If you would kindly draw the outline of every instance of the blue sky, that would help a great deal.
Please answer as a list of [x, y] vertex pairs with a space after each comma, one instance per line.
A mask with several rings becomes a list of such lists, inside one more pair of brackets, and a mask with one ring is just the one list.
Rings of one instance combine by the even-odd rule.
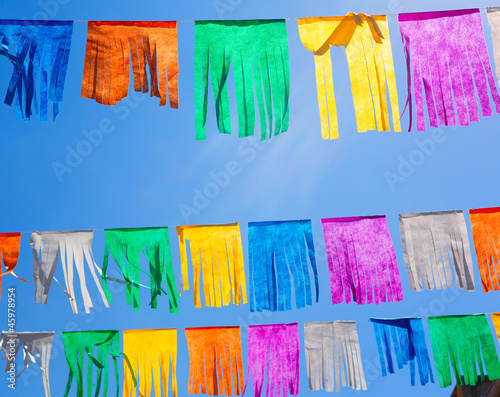
[[[61, 113], [55, 122], [16, 121], [14, 109], [0, 103], [0, 115], [3, 125], [0, 137], [0, 232], [24, 231], [17, 274], [28, 280], [28, 286], [9, 276], [3, 279], [0, 312], [0, 327], [7, 328], [6, 297], [8, 286], [17, 287], [17, 331], [30, 331], [157, 328], [178, 328], [178, 372], [179, 396], [186, 395], [189, 363], [183, 327], [242, 325], [244, 366], [246, 370], [246, 325], [341, 320], [364, 320], [373, 317], [425, 316], [499, 311], [496, 292], [482, 293], [476, 259], [473, 254], [476, 291], [471, 293], [454, 288], [447, 291], [410, 292], [399, 236], [397, 213], [486, 207], [500, 205], [497, 161], [499, 143], [497, 115], [462, 128], [441, 128], [438, 135], [432, 131], [407, 133], [408, 115], [402, 117], [403, 132], [357, 132], [344, 49], [332, 49], [335, 89], [340, 125], [340, 140], [321, 140], [313, 57], [300, 42], [296, 20], [287, 21], [290, 55], [290, 130], [266, 143], [218, 135], [211, 95], [206, 141], [196, 142], [194, 127], [194, 30], [192, 21], [179, 23], [180, 111], [158, 106], [158, 99], [136, 93], [112, 109], [80, 97], [87, 24], [76, 21]], [[29, 239], [31, 230], [65, 230], [157, 226], [169, 226], [176, 279], [180, 284], [180, 260], [175, 225], [241, 222], [243, 249], [247, 260], [247, 221], [312, 219], [320, 274], [320, 303], [304, 309], [281, 313], [251, 314], [248, 306], [194, 309], [192, 290], [182, 294], [179, 314], [169, 314], [167, 297], [160, 298], [158, 310], [147, 308], [148, 291], [142, 291], [140, 313], [125, 305], [125, 290], [116, 287], [110, 309], [103, 309], [97, 290], [88, 283], [96, 309], [89, 315], [72, 314], [68, 300], [56, 284], [51, 287], [48, 306], [35, 305]], [[149, 2], [78, 0], [26, 1], [1, 1], [0, 18], [43, 18], [83, 20], [147, 20], [246, 19], [343, 15], [350, 11], [374, 14], [495, 6], [491, 1], [373, 0], [369, 1], [307, 1], [217, 0], [168, 2], [153, 0]], [[386, 214], [396, 250], [404, 291], [404, 302], [377, 305], [332, 305], [320, 218]], [[408, 367], [383, 379], [377, 365], [378, 359], [372, 325], [366, 322], [357, 323], [368, 389], [363, 395], [450, 395], [452, 388], [441, 389], [436, 385], [410, 387]], [[71, 172], [58, 177], [53, 168], [53, 162], [65, 163], [68, 151], [76, 148], [88, 132], [101, 126], [111, 130]], [[238, 170], [227, 185], [195, 214], [183, 214], [182, 209], [192, 205], [198, 190], [203, 191], [214, 175], [226, 169], [229, 162]], [[388, 19], [401, 109], [406, 101], [406, 69], [396, 17]], [[68, 372], [60, 334], [56, 334], [50, 369], [52, 395], [63, 395]], [[1, 395], [43, 396], [41, 372], [33, 368], [22, 375], [15, 391], [8, 390], [5, 378], [0, 381]], [[430, 139], [434, 149], [399, 183], [392, 185], [385, 179], [388, 172], [397, 174], [401, 163], [408, 160], [413, 152]], [[308, 392], [304, 353], [301, 339], [300, 396], [323, 396], [325, 392]], [[98, 229], [94, 235], [93, 254], [100, 266], [104, 253], [104, 232]], [[0, 92], [6, 90], [12, 67], [3, 57], [0, 61]], [[484, 14], [483, 23], [491, 55], [491, 38]], [[342, 391], [345, 395], [359, 394], [347, 388]], [[60, 265], [56, 276], [63, 279]]]

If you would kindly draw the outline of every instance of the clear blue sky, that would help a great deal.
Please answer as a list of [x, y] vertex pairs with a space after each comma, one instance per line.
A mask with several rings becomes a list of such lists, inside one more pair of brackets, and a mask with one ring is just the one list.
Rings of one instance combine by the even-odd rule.
[[[392, 189], [384, 176], [386, 172], [397, 173], [402, 159], [407, 159], [423, 140], [432, 139], [432, 132], [357, 132], [344, 49], [333, 49], [334, 82], [340, 123], [340, 140], [322, 141], [316, 93], [313, 55], [300, 44], [296, 20], [287, 22], [290, 52], [291, 94], [290, 100], [291, 118], [289, 131], [264, 144], [231, 136], [217, 136], [213, 102], [209, 102], [208, 141], [196, 142], [194, 127], [194, 30], [192, 22], [179, 23], [180, 111], [158, 106], [158, 99], [137, 94], [112, 109], [80, 97], [87, 24], [76, 21], [61, 114], [55, 122], [16, 121], [14, 109], [0, 103], [1, 132], [0, 137], [0, 232], [44, 230], [97, 229], [120, 227], [169, 226], [176, 279], [180, 284], [179, 251], [174, 225], [241, 222], [244, 253], [247, 259], [247, 221], [313, 219], [320, 278], [320, 302], [309, 308], [281, 313], [250, 314], [249, 306], [194, 309], [192, 291], [182, 294], [180, 314], [169, 314], [167, 297], [161, 297], [157, 311], [147, 308], [148, 292], [142, 290], [140, 313], [125, 305], [125, 290], [117, 288], [110, 309], [103, 309], [96, 289], [89, 284], [96, 309], [90, 315], [72, 314], [68, 300], [56, 284], [52, 286], [47, 307], [34, 303], [30, 233], [23, 234], [17, 274], [29, 280], [28, 286], [9, 276], [3, 279], [0, 312], [1, 329], [7, 328], [6, 295], [8, 286], [17, 286], [17, 331], [29, 331], [158, 328], [178, 327], [178, 372], [179, 396], [186, 395], [189, 363], [183, 327], [230, 325], [242, 325], [244, 368], [247, 354], [246, 333], [248, 324], [348, 320], [415, 315], [439, 315], [499, 311], [497, 291], [483, 294], [474, 254], [475, 293], [458, 290], [417, 292], [410, 291], [399, 238], [397, 213], [500, 206], [498, 177], [499, 115], [484, 119], [466, 128], [442, 128], [442, 139], [420, 165]], [[41, 18], [51, 12], [51, 18], [78, 20], [148, 20], [245, 19], [343, 15], [350, 11], [376, 14], [466, 8], [498, 5], [491, 1], [456, 0], [452, 1], [406, 0], [338, 1], [310, 0], [306, 2], [275, 0], [134, 1], [52, 0], [52, 8], [43, 7], [44, 0], [1, 1], [0, 18]], [[332, 305], [320, 221], [322, 217], [387, 214], [402, 278], [404, 302], [378, 305]], [[450, 395], [452, 387], [442, 390], [437, 385], [410, 387], [408, 367], [383, 379], [377, 367], [378, 359], [372, 325], [361, 321], [358, 327], [368, 389], [363, 395]], [[52, 167], [53, 162], [64, 163], [68, 147], [74, 149], [85, 138], [83, 131], [95, 130], [104, 119], [113, 129], [71, 173], [64, 174], [60, 182]], [[225, 169], [229, 161], [237, 161], [240, 172], [198, 213], [186, 218], [181, 214], [182, 205], [191, 205], [197, 189], [203, 190], [213, 174]], [[389, 23], [401, 109], [406, 101], [406, 69], [396, 17], [390, 17]], [[7, 390], [5, 376], [0, 382], [2, 396], [43, 396], [42, 378], [39, 369], [31, 369], [19, 378], [16, 391]], [[56, 334], [50, 369], [53, 396], [63, 395], [68, 372], [62, 349], [61, 334]], [[300, 396], [323, 396], [325, 392], [308, 392], [304, 353], [301, 339]], [[4, 57], [0, 61], [0, 96], [4, 95], [11, 73], [11, 65]], [[95, 231], [93, 249], [97, 264], [102, 265], [105, 232]], [[483, 17], [488, 45], [491, 53], [489, 29]], [[408, 121], [406, 114], [401, 122], [405, 131]], [[357, 393], [345, 387], [344, 395]], [[60, 264], [56, 275], [63, 280]], [[81, 299], [75, 282], [77, 298]]]

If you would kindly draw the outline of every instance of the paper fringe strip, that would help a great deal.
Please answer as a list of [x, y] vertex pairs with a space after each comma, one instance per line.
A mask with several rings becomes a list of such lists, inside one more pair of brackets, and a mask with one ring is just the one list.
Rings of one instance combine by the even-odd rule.
[[[311, 221], [307, 220], [300, 221], [272, 222], [253, 222], [248, 224], [249, 242], [250, 276], [250, 311], [257, 311], [267, 310], [276, 311], [291, 310], [292, 293], [291, 289], [292, 285], [290, 278], [293, 277], [293, 285], [297, 309], [312, 304], [310, 273], [310, 267], [314, 276], [314, 282], [316, 294], [315, 301], [319, 300], [319, 286], [312, 231]], [[308, 256], [310, 265], [308, 265]]]
[[[169, 299], [170, 313], [179, 313], [179, 296], [177, 292], [172, 262], [168, 231], [167, 227], [153, 228], [105, 229], [105, 251], [102, 274], [104, 289], [109, 300], [113, 301], [107, 285], [107, 280], [120, 283], [126, 285], [126, 297], [128, 305], [133, 305], [135, 311], [139, 311], [139, 287], [144, 287], [150, 289], [151, 295], [150, 307], [157, 308], [157, 296], [168, 293], [162, 287], [162, 281], [167, 285]], [[110, 251], [124, 278], [123, 280], [107, 277], [108, 260]], [[149, 274], [140, 269], [140, 251], [147, 257], [149, 264]], [[150, 287], [139, 284], [139, 277], [141, 272], [146, 274], [150, 281]]]
[[[9, 84], [4, 102], [10, 107], [15, 100], [16, 114], [16, 119], [30, 120], [33, 104], [37, 116], [40, 121], [47, 121], [48, 105], [49, 101], [53, 103], [53, 120], [59, 113], [59, 105], [62, 101], [64, 87], [71, 44], [73, 25], [73, 21], [50, 21], [0, 20], [0, 55], [5, 55], [15, 67]], [[40, 86], [38, 95], [36, 87], [38, 82]]]
[[203, 276], [203, 287], [205, 306], [218, 307], [229, 305], [232, 295], [233, 301], [236, 305], [247, 304], [245, 275], [239, 223], [234, 224], [199, 226], [177, 226], [177, 231], [179, 239], [182, 272], [181, 283], [181, 289], [188, 290], [189, 286], [187, 254], [186, 240], [189, 240], [193, 269], [194, 291], [194, 301], [197, 308], [201, 307], [200, 290], [199, 283], [201, 272]]
[[487, 7], [487, 14], [488, 22], [491, 28], [493, 43], [493, 48], [494, 58], [496, 66], [496, 74], [500, 85], [500, 7]]
[[[38, 364], [42, 372], [43, 384], [46, 397], [50, 397], [49, 372], [50, 356], [54, 332], [23, 332], [9, 333], [3, 332], [0, 336], [0, 350], [4, 352], [2, 360], [7, 360], [6, 365], [5, 372], [9, 371], [14, 358], [22, 349], [23, 355], [22, 361], [24, 368], [20, 371], [16, 369], [16, 376], [19, 377], [29, 365], [33, 362]], [[22, 360], [16, 359], [16, 363]]]
[[[76, 231], [42, 232], [36, 231], [31, 234], [30, 243], [34, 256], [33, 268], [35, 291], [35, 302], [46, 304], [50, 287], [53, 279], [61, 287], [69, 299], [73, 312], [78, 314], [78, 308], [73, 283], [75, 265], [80, 281], [80, 287], [83, 297], [85, 312], [89, 313], [93, 304], [86, 285], [84, 261], [84, 257], [105, 306], [109, 307], [106, 297], [96, 273], [96, 269], [100, 274], [100, 270], [95, 263], [91, 249], [93, 236], [93, 231]], [[65, 289], [54, 276], [60, 251], [66, 287]]]
[[415, 359], [418, 366], [420, 382], [421, 385], [426, 385], [430, 381], [434, 384], [434, 378], [431, 367], [429, 355], [426, 342], [422, 319], [418, 318], [382, 319], [371, 318], [374, 328], [383, 376], [387, 376], [387, 371], [394, 374], [393, 351], [396, 358], [398, 369], [402, 369], [406, 365], [410, 364], [410, 371], [411, 385], [415, 387]]
[[359, 304], [403, 301], [402, 287], [394, 247], [390, 236], [385, 216], [372, 216], [370, 217], [359, 217], [328, 219], [322, 219], [329, 269], [331, 291], [333, 305], [343, 302], [343, 291], [346, 303], [350, 303], [351, 299]]
[[267, 380], [266, 397], [279, 397], [283, 389], [283, 396], [288, 396], [288, 392], [295, 397], [299, 392], [299, 335], [297, 322], [289, 324], [282, 324], [258, 326], [248, 326], [248, 367], [247, 384], [252, 374], [252, 380], [254, 397], [260, 397], [263, 389], [264, 378], [267, 374]]
[[0, 299], [1, 297], [1, 278], [7, 274], [11, 274], [20, 280], [26, 282], [25, 280], [17, 276], [14, 272], [14, 270], [17, 265], [20, 248], [21, 237], [21, 233], [0, 233], [0, 257], [3, 261], [3, 264], [6, 270], [3, 273], [0, 266]]
[[[178, 59], [177, 26], [176, 22], [134, 22], [112, 21], [88, 21], [88, 28], [84, 70], [82, 83], [81, 96], [85, 98], [94, 99], [100, 104], [113, 105], [127, 97], [129, 85], [130, 69], [131, 64], [134, 77], [134, 91], [147, 93], [149, 89], [151, 95], [160, 98], [160, 107], [167, 104], [167, 78], [170, 108], [178, 109], [178, 78], [179, 72]], [[147, 70], [149, 70], [151, 88], [148, 84]]]
[[[151, 396], [151, 386], [154, 385], [154, 396], [162, 397], [162, 390], [164, 397], [169, 396], [169, 377], [170, 365], [172, 368], [172, 396], [177, 397], [177, 380], [176, 376], [177, 354], [177, 329], [148, 329], [144, 330], [123, 330], [123, 343], [124, 355], [130, 364], [130, 366], [124, 365], [125, 374], [123, 395], [127, 397], [132, 396]], [[138, 380], [138, 385], [135, 384], [134, 380]], [[151, 377], [151, 370], [153, 374]]]
[[417, 119], [417, 130], [425, 131], [424, 89], [428, 115], [431, 127], [456, 125], [458, 115], [458, 125], [463, 126], [479, 120], [479, 115], [476, 94], [477, 90], [483, 116], [491, 116], [492, 112], [488, 90], [488, 85], [497, 113], [500, 113], [500, 97], [496, 87], [484, 36], [479, 9], [459, 10], [404, 14], [397, 15], [407, 61], [408, 99], [410, 117], [409, 132], [412, 127], [413, 112], [412, 87], [412, 73]]
[[401, 131], [394, 67], [388, 25], [386, 16], [349, 13], [346, 17], [324, 17], [304, 18], [298, 20], [299, 32], [303, 44], [310, 51], [314, 52], [318, 100], [321, 122], [322, 139], [338, 139], [339, 132], [334, 92], [330, 46], [344, 46], [346, 51], [357, 123], [358, 131], [365, 132], [369, 130], [390, 131], [386, 90], [388, 89], [392, 110], [392, 120], [395, 131]]
[[480, 367], [481, 381], [485, 380], [484, 373], [483, 360], [489, 380], [500, 379], [500, 365], [493, 339], [485, 314], [477, 315], [455, 316], [429, 317], [428, 322], [435, 364], [441, 388], [452, 384], [450, 369], [450, 361], [455, 375], [455, 379], [458, 385], [476, 385], [478, 380], [477, 367]]
[[407, 268], [411, 290], [422, 291], [422, 278], [426, 289], [439, 289], [453, 286], [450, 261], [455, 271], [455, 279], [459, 288], [470, 290], [474, 290], [474, 278], [471, 255], [466, 225], [462, 211], [444, 211], [440, 212], [418, 213], [399, 214], [400, 228], [405, 263]]
[[496, 333], [497, 337], [500, 343], [500, 313], [491, 313], [491, 315], [493, 323]]
[[326, 392], [340, 391], [340, 384], [344, 387], [349, 386], [356, 390], [367, 390], [361, 358], [357, 329], [354, 321], [336, 321], [334, 322], [317, 322], [304, 324], [304, 342], [308, 377], [310, 390], [318, 390], [326, 388]]
[[213, 90], [218, 129], [220, 133], [231, 134], [231, 120], [227, 87], [226, 83], [231, 62], [233, 67], [238, 115], [239, 137], [254, 136], [255, 116], [255, 97], [257, 102], [260, 118], [261, 140], [265, 140], [267, 135], [272, 136], [288, 130], [289, 118], [289, 92], [290, 88], [289, 75], [288, 40], [285, 20], [246, 20], [242, 21], [195, 21], [195, 115], [196, 140], [206, 139], [206, 130], [209, 71]]
[[[185, 332], [188, 345], [190, 364], [188, 393], [212, 395], [239, 395], [244, 383], [240, 331], [240, 327], [206, 327], [204, 328], [186, 328]], [[232, 378], [233, 388], [231, 385]]]

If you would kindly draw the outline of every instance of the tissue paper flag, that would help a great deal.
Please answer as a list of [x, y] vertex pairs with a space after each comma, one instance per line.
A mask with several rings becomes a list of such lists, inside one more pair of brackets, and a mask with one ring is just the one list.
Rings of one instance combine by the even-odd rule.
[[426, 289], [439, 289], [453, 286], [452, 274], [450, 267], [450, 261], [455, 271], [455, 279], [459, 288], [474, 291], [474, 279], [471, 255], [466, 225], [462, 211], [444, 211], [440, 212], [416, 213], [399, 214], [400, 228], [405, 264], [406, 264], [411, 290], [422, 291], [422, 278]]
[[[123, 330], [123, 342], [124, 356], [127, 362], [124, 366], [125, 376], [123, 397], [151, 396], [151, 387], [154, 383], [154, 396], [162, 397], [162, 389], [164, 397], [169, 396], [169, 376], [170, 364], [172, 368], [172, 396], [177, 397], [177, 382], [176, 375], [177, 353], [177, 329], [145, 329], [141, 330]], [[138, 382], [138, 385], [135, 384], [134, 380]], [[153, 378], [151, 375], [152, 370]]]
[[[105, 306], [109, 307], [107, 300], [95, 270], [100, 271], [94, 261], [91, 247], [93, 236], [93, 231], [76, 231], [42, 232], [36, 231], [31, 234], [30, 243], [34, 258], [33, 267], [35, 290], [35, 302], [46, 304], [50, 287], [53, 279], [61, 287], [69, 299], [73, 312], [78, 314], [78, 310], [73, 283], [74, 271], [73, 266], [75, 266], [80, 280], [80, 287], [84, 302], [85, 310], [87, 314], [93, 306], [89, 292], [86, 285], [84, 261], [84, 256]], [[61, 254], [61, 259], [66, 287], [65, 289], [54, 276], [58, 260], [59, 250]]]
[[[18, 20], [0, 20], [0, 39], [1, 43], [0, 54], [5, 56], [10, 60], [14, 67], [4, 102], [10, 107], [15, 99], [16, 115], [17, 119], [29, 120], [32, 114], [32, 103], [39, 121], [47, 121], [48, 107], [48, 101], [53, 102], [53, 120], [59, 113], [59, 105], [62, 101], [64, 87], [71, 44], [73, 25], [73, 21], [40, 21]], [[37, 96], [36, 87], [39, 83], [39, 93]]]
[[0, 350], [4, 352], [2, 359], [7, 360], [5, 372], [9, 371], [12, 363], [18, 352], [22, 350], [23, 354], [23, 359], [16, 358], [16, 363], [21, 361], [24, 367], [20, 372], [18, 366], [16, 369], [17, 376], [20, 376], [29, 365], [33, 362], [38, 364], [42, 372], [42, 379], [46, 397], [50, 397], [49, 376], [49, 370], [50, 356], [54, 332], [16, 332], [15, 334], [3, 332], [0, 336]]
[[233, 67], [238, 115], [239, 137], [254, 136], [255, 114], [255, 97], [257, 102], [260, 118], [261, 140], [265, 140], [267, 135], [272, 136], [288, 130], [289, 116], [289, 69], [287, 32], [285, 20], [250, 20], [236, 21], [195, 21], [195, 123], [197, 140], [206, 139], [205, 125], [207, 118], [209, 71], [213, 90], [218, 129], [220, 133], [231, 134], [231, 120], [227, 87], [226, 83], [231, 62]]
[[[85, 60], [82, 83], [81, 96], [85, 98], [95, 99], [98, 103], [106, 105], [115, 105], [128, 95], [130, 71], [131, 63], [134, 80], [134, 91], [146, 93], [150, 90], [150, 95], [160, 98], [160, 107], [167, 104], [167, 79], [170, 108], [178, 108], [178, 76], [179, 72], [178, 61], [177, 26], [175, 22], [89, 21], [88, 26]], [[147, 69], [150, 76], [150, 89], [148, 83]]]
[[422, 320], [419, 318], [384, 319], [371, 318], [374, 328], [382, 371], [382, 375], [386, 376], [388, 371], [394, 373], [393, 355], [392, 348], [396, 357], [398, 368], [402, 369], [404, 365], [410, 364], [410, 369], [411, 385], [415, 387], [415, 359], [418, 366], [420, 381], [421, 385], [426, 385], [430, 381], [434, 384], [434, 379], [431, 367]]
[[494, 61], [495, 59], [496, 69], [497, 78], [500, 84], [500, 7], [487, 7], [487, 13], [488, 21], [491, 28], [493, 43]]
[[250, 311], [257, 311], [267, 310], [276, 311], [291, 310], [292, 288], [290, 278], [293, 277], [293, 287], [295, 295], [296, 307], [301, 308], [312, 304], [310, 270], [314, 276], [315, 296], [316, 303], [319, 298], [319, 286], [311, 224], [311, 220], [301, 220], [297, 221], [271, 222], [253, 222], [248, 224], [249, 231], [250, 289]]
[[[115, 330], [109, 331], [63, 332], [62, 336], [65, 349], [66, 360], [69, 367], [69, 374], [68, 381], [64, 396], [67, 397], [70, 391], [74, 377], [76, 378], [77, 388], [76, 397], [83, 397], [85, 388], [84, 381], [84, 375], [85, 361], [87, 361], [87, 375], [86, 379], [87, 387], [87, 394], [90, 396], [92, 392], [92, 387], [95, 386], [95, 396], [98, 396], [103, 385], [103, 396], [107, 396], [108, 389], [109, 369], [109, 360], [108, 355], [112, 357], [115, 372], [116, 396], [118, 397], [119, 393], [119, 373], [117, 359], [119, 356], [119, 333]], [[93, 375], [97, 371], [97, 376], [94, 384]], [[103, 371], [104, 373], [104, 386], [103, 383]]]
[[343, 388], [347, 385], [356, 390], [367, 390], [362, 364], [358, 336], [355, 321], [336, 321], [334, 322], [317, 322], [304, 324], [304, 340], [307, 369], [310, 390], [319, 390], [325, 388], [327, 392], [333, 392], [335, 387], [335, 391], [340, 392], [340, 382]]
[[17, 278], [24, 282], [26, 282], [25, 280], [17, 276], [14, 272], [16, 265], [17, 265], [20, 247], [21, 237], [21, 233], [0, 233], [0, 257], [3, 261], [3, 264], [6, 270], [3, 273], [0, 266], [0, 298], [1, 296], [1, 278], [9, 273], [13, 275]]
[[205, 327], [201, 328], [186, 328], [185, 333], [188, 345], [190, 364], [188, 394], [198, 394], [217, 395], [239, 395], [244, 383], [240, 331], [240, 327]]
[[396, 84], [387, 17], [383, 15], [370, 15], [350, 13], [343, 17], [316, 17], [299, 19], [298, 24], [301, 41], [308, 50], [314, 52], [318, 101], [320, 113], [322, 135], [323, 139], [335, 139], [339, 137], [337, 114], [334, 92], [330, 46], [345, 46], [349, 70], [357, 123], [358, 131], [365, 132], [369, 130], [390, 131], [387, 97], [386, 93], [388, 89], [392, 110], [392, 120], [395, 131], [400, 131], [399, 112]]
[[498, 337], [500, 343], [500, 313], [491, 313], [492, 320], [494, 325], [497, 336]]
[[412, 84], [412, 73], [417, 119], [417, 130], [425, 131], [425, 118], [423, 88], [425, 92], [425, 100], [431, 127], [456, 125], [458, 116], [458, 124], [462, 126], [479, 120], [476, 90], [479, 97], [483, 116], [492, 116], [488, 86], [497, 112], [500, 112], [500, 97], [496, 87], [484, 36], [479, 9], [459, 10], [403, 14], [399, 14], [398, 19], [407, 62], [408, 98], [410, 118], [409, 131], [411, 131], [413, 115]]
[[368, 217], [361, 217], [322, 219], [329, 269], [331, 292], [333, 304], [342, 303], [344, 291], [346, 303], [350, 303], [352, 293], [352, 300], [359, 304], [403, 301], [402, 287], [394, 247], [390, 236], [385, 216], [372, 216]]
[[271, 397], [279, 397], [283, 389], [283, 396], [288, 396], [289, 393], [294, 396], [298, 395], [299, 389], [299, 335], [297, 323], [283, 324], [256, 326], [248, 326], [248, 368], [247, 383], [252, 373], [253, 378], [252, 380], [254, 397], [261, 397], [265, 375], [267, 375], [267, 388], [266, 396]]
[[476, 315], [429, 317], [428, 322], [435, 364], [441, 388], [452, 384], [450, 369], [450, 361], [455, 375], [455, 379], [458, 385], [474, 385], [478, 382], [477, 367], [479, 367], [481, 381], [485, 381], [484, 372], [485, 367], [489, 380], [500, 379], [500, 365], [493, 338], [485, 314]]
[[[178, 295], [174, 275], [167, 227], [153, 228], [106, 229], [105, 234], [106, 241], [102, 275], [104, 288], [108, 299], [113, 301], [107, 285], [108, 280], [126, 285], [126, 297], [128, 305], [133, 305], [135, 311], [139, 311], [139, 286], [151, 289], [151, 300], [150, 306], [157, 309], [157, 295], [168, 294], [162, 287], [162, 281], [167, 285], [169, 299], [170, 313], [179, 313]], [[110, 251], [125, 280], [107, 277], [108, 260]], [[149, 264], [149, 273], [140, 269], [140, 251], [147, 257]], [[150, 288], [139, 283], [140, 272], [145, 273], [150, 280]]]
[[199, 282], [201, 272], [203, 276], [203, 289], [205, 301], [205, 306], [219, 307], [228, 305], [231, 301], [231, 295], [234, 303], [238, 305], [247, 303], [245, 275], [240, 231], [238, 222], [233, 224], [198, 226], [178, 226], [177, 231], [179, 239], [182, 271], [181, 282], [181, 289], [188, 290], [189, 286], [187, 254], [186, 240], [190, 241], [191, 259], [193, 267], [194, 293], [195, 306], [199, 308], [201, 304]]

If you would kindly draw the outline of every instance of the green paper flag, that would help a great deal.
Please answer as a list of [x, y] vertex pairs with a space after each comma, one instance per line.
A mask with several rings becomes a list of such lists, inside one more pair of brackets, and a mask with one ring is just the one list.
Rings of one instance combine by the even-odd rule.
[[[103, 286], [107, 297], [111, 303], [112, 299], [107, 284], [107, 280], [114, 281], [126, 285], [127, 305], [133, 305], [135, 311], [139, 311], [139, 286], [151, 289], [151, 300], [150, 306], [157, 309], [157, 296], [167, 292], [161, 286], [163, 281], [167, 286], [171, 313], [179, 313], [178, 301], [179, 297], [176, 287], [172, 264], [170, 247], [167, 227], [155, 228], [111, 229], [105, 230], [106, 241], [105, 246], [105, 253], [102, 272]], [[108, 258], [110, 250], [123, 275], [124, 280], [115, 279], [107, 276]], [[149, 273], [140, 269], [140, 255], [141, 249], [149, 262]], [[139, 284], [139, 276], [141, 272], [146, 274], [150, 280], [150, 287]]]
[[450, 366], [450, 360], [454, 372], [457, 385], [476, 385], [478, 380], [477, 367], [479, 367], [482, 382], [485, 378], [484, 367], [490, 380], [500, 379], [500, 365], [493, 339], [487, 320], [484, 314], [476, 315], [429, 317], [428, 321], [435, 364], [441, 388], [452, 385]]
[[254, 136], [255, 116], [255, 106], [254, 91], [257, 102], [260, 118], [261, 140], [265, 140], [269, 130], [269, 137], [287, 131], [289, 120], [289, 66], [287, 33], [285, 20], [247, 20], [243, 21], [195, 21], [195, 114], [196, 140], [206, 139], [205, 125], [207, 118], [208, 86], [209, 72], [213, 90], [218, 128], [220, 133], [231, 134], [231, 122], [228, 92], [226, 83], [231, 62], [233, 67], [238, 115], [239, 137]]

